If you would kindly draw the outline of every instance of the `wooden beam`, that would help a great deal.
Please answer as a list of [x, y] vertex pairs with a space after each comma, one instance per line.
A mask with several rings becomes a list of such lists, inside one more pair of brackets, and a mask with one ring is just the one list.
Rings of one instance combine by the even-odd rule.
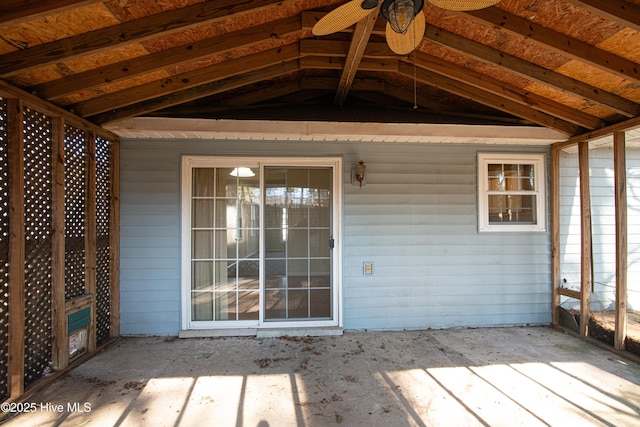
[[[300, 65], [301, 69], [315, 69], [338, 70], [342, 70], [346, 65], [346, 60], [344, 56], [340, 57], [312, 56], [307, 56], [300, 59]], [[359, 68], [360, 71], [379, 71], [398, 72], [398, 58], [393, 58], [385, 59], [363, 58], [360, 63]]]
[[115, 140], [110, 140], [109, 149], [110, 162], [109, 160], [110, 189], [109, 212], [109, 231], [110, 293], [110, 338], [117, 338], [120, 334], [120, 156], [119, 141]]
[[105, 112], [88, 118], [98, 124], [102, 124], [113, 121], [136, 116], [209, 96], [235, 89], [267, 79], [273, 78], [293, 73], [299, 70], [298, 60], [294, 59], [286, 62], [255, 70], [245, 74], [228, 78], [223, 80], [219, 80], [182, 90], [177, 90], [166, 95], [140, 102], [136, 104], [110, 111]]
[[68, 365], [69, 357], [67, 323], [65, 300], [65, 126], [64, 119], [57, 117], [53, 117], [52, 122], [52, 197], [51, 205], [52, 237], [51, 282], [52, 328], [52, 362], [54, 370], [62, 370]]
[[274, 38], [285, 39], [295, 34], [301, 33], [299, 17], [295, 16], [229, 33], [213, 38], [202, 40], [171, 48], [139, 57], [133, 58], [64, 77], [34, 86], [30, 91], [43, 98], [50, 100], [62, 97], [76, 92], [83, 91], [108, 83], [112, 83], [143, 74], [192, 61], [208, 56], [228, 53], [235, 50], [253, 46]]
[[154, 81], [131, 88], [98, 97], [70, 106], [71, 111], [83, 117], [92, 116], [103, 112], [117, 109], [140, 102], [204, 84], [223, 79], [283, 62], [299, 58], [299, 52], [297, 44], [290, 45], [246, 56], [236, 59], [183, 73], [164, 79]]
[[572, 147], [583, 141], [588, 141], [602, 138], [613, 135], [617, 132], [622, 132], [635, 129], [640, 127], [640, 117], [634, 118], [599, 129], [574, 136], [570, 138], [566, 141], [557, 143], [552, 145], [552, 149], [560, 150]]
[[579, 7], [587, 10], [595, 14], [617, 23], [623, 27], [628, 27], [636, 31], [640, 31], [640, 6], [634, 4], [624, 0], [564, 0], [567, 2]]
[[628, 286], [627, 288], [628, 248], [627, 243], [628, 239], [627, 216], [627, 183], [626, 176], [627, 172], [626, 163], [626, 141], [624, 132], [616, 132], [614, 135], [614, 169], [616, 236], [616, 315], [614, 341], [614, 348], [617, 350], [624, 350], [627, 333], [628, 314], [627, 310]]
[[334, 105], [343, 105], [359, 67], [363, 55], [379, 13], [382, 2], [379, 2], [376, 8], [373, 9], [366, 18], [356, 24], [356, 26], [347, 55], [345, 62], [345, 66], [341, 74], [336, 95], [334, 101]]
[[448, 62], [440, 58], [417, 52], [415, 60], [417, 66], [436, 72], [441, 75], [446, 76], [499, 96], [536, 109], [563, 120], [573, 123], [586, 129], [594, 129], [606, 126], [606, 122], [598, 118], [549, 99], [497, 80], [469, 69], [464, 68]]
[[[525, 119], [568, 135], [572, 135], [579, 131], [580, 127], [531, 108], [493, 94], [472, 86], [421, 68], [416, 71], [416, 78], [423, 83], [428, 84], [457, 95]], [[399, 65], [399, 72], [404, 75], [413, 78], [414, 74], [414, 67], [401, 61]]]
[[581, 246], [580, 291], [580, 335], [584, 337], [588, 336], [589, 332], [590, 304], [590, 300], [592, 280], [592, 256], [591, 252], [592, 242], [591, 212], [589, 158], [589, 142], [581, 142], [579, 145], [579, 166], [580, 188], [581, 224]]
[[560, 325], [560, 319], [561, 297], [560, 291], [561, 285], [561, 265], [560, 261], [561, 257], [560, 220], [560, 177], [560, 152], [556, 150], [551, 150], [551, 238], [552, 288], [552, 325]]
[[11, 98], [6, 100], [7, 110], [8, 163], [9, 213], [9, 224], [8, 309], [9, 316], [8, 335], [8, 362], [7, 366], [8, 386], [9, 398], [16, 399], [24, 393], [24, 344], [25, 334], [24, 330], [25, 322], [25, 239], [24, 218], [25, 214], [24, 199], [24, 141], [23, 104], [21, 100]]
[[64, 12], [72, 9], [103, 2], [105, 0], [59, 0], [37, 1], [11, 0], [3, 0], [0, 4], [0, 26], [6, 27]]
[[95, 137], [94, 133], [86, 130], [85, 134], [86, 148], [86, 167], [85, 190], [86, 199], [85, 208], [85, 294], [91, 296], [90, 315], [90, 321], [88, 333], [88, 339], [87, 350], [90, 354], [95, 351], [97, 342], [96, 313], [96, 308], [97, 294], [96, 290], [97, 276], [97, 250], [96, 237], [97, 233], [96, 204], [97, 193], [96, 184], [97, 180], [96, 175], [96, 152]]
[[[351, 42], [347, 41], [320, 39], [300, 39], [300, 53], [302, 57], [307, 56], [347, 56]], [[363, 58], [390, 59], [397, 59], [401, 57], [393, 52], [385, 42], [375, 42], [369, 41], [366, 45], [363, 54]]]
[[636, 84], [640, 82], [640, 68], [637, 63], [571, 37], [505, 11], [494, 7], [466, 12], [460, 12], [463, 16], [475, 22], [491, 25], [496, 30], [505, 32], [522, 40], [526, 40], [544, 48], [572, 59], [580, 61], [628, 80]]
[[153, 15], [147, 17], [92, 31], [63, 39], [41, 44], [28, 48], [0, 55], [0, 76], [8, 76], [40, 66], [51, 64], [82, 55], [99, 52], [117, 45], [142, 41], [161, 34], [166, 35], [200, 24], [228, 18], [235, 14], [241, 14], [248, 11], [254, 11], [271, 6], [277, 6], [282, 4], [282, 0], [220, 0], [213, 2], [209, 1]]
[[553, 71], [492, 48], [450, 32], [436, 27], [428, 24], [425, 35], [425, 39], [490, 64], [497, 65], [528, 79], [540, 82], [558, 89], [584, 98], [628, 117], [640, 116], [640, 105], [629, 100]]

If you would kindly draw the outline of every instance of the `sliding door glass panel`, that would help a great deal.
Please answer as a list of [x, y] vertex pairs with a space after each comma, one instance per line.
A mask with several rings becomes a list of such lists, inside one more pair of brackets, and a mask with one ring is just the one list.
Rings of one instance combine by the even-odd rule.
[[303, 320], [324, 320], [331, 319], [333, 314], [331, 272], [331, 204], [332, 172], [331, 168], [273, 167], [264, 167], [264, 200], [265, 226], [264, 259], [265, 282], [264, 321]]
[[[191, 294], [191, 321], [222, 321], [259, 320], [259, 202], [260, 194], [259, 179], [246, 168], [194, 168], [192, 172], [191, 229], [191, 261], [192, 267]], [[241, 169], [245, 169], [243, 175], [237, 172]]]

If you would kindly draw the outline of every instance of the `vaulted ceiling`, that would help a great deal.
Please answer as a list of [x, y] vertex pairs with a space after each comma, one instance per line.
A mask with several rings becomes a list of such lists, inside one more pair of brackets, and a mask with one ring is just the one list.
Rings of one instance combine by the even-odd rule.
[[428, 27], [416, 51], [406, 55], [393, 54], [385, 42], [385, 19], [364, 20], [336, 34], [317, 37], [310, 31], [317, 21], [345, 0], [75, 0], [26, 1], [2, 0], [0, 7], [0, 79], [100, 125], [127, 118], [146, 116], [190, 118], [342, 121], [349, 122], [442, 123], [509, 125], [539, 125], [571, 137], [640, 117], [640, 0], [503, 0], [494, 7], [468, 12], [446, 11], [426, 2], [423, 11]]

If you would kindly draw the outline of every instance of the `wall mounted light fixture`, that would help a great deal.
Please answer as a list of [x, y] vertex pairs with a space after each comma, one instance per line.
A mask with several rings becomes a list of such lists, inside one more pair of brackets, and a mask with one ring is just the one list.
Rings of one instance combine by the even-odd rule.
[[356, 166], [352, 170], [352, 184], [357, 184], [361, 187], [366, 184], [366, 178], [365, 173], [366, 169], [366, 165], [364, 161], [360, 160]]

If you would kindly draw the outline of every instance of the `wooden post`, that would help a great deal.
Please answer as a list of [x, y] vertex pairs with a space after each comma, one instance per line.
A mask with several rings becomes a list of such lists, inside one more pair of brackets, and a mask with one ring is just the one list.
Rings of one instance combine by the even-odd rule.
[[588, 326], [590, 314], [591, 274], [591, 246], [592, 242], [591, 227], [591, 209], [589, 173], [589, 141], [579, 142], [579, 165], [580, 187], [581, 223], [581, 275], [580, 298], [580, 335], [584, 336], [588, 336], [589, 330]]
[[109, 221], [110, 227], [109, 231], [110, 261], [110, 337], [118, 337], [120, 328], [120, 278], [119, 274], [120, 268], [120, 242], [119, 235], [120, 231], [119, 212], [120, 177], [119, 172], [119, 142], [111, 140], [110, 145], [109, 156], [110, 154], [109, 171], [111, 177], [110, 200], [110, 216]]
[[552, 204], [551, 209], [552, 220], [551, 218], [552, 227], [551, 231], [552, 235], [552, 324], [556, 326], [560, 324], [560, 312], [561, 296], [559, 291], [560, 285], [560, 155], [560, 151], [552, 148], [551, 153], [551, 192], [552, 190], [551, 200]]
[[53, 368], [57, 370], [64, 369], [68, 364], [68, 339], [65, 300], [65, 127], [64, 118], [54, 117], [52, 121], [52, 247], [51, 280], [52, 328], [52, 358]]
[[8, 297], [8, 341], [8, 391], [10, 398], [17, 399], [24, 391], [24, 336], [25, 314], [25, 290], [24, 285], [25, 277], [24, 180], [24, 141], [23, 104], [21, 100], [15, 99], [7, 99], [8, 162], [9, 166], [8, 176], [9, 190], [9, 261], [8, 274], [9, 278]]
[[96, 167], [95, 134], [91, 131], [85, 132], [87, 156], [86, 191], [85, 216], [85, 294], [92, 295], [91, 316], [88, 334], [87, 351], [91, 352], [95, 351], [97, 342], [96, 315], [96, 260], [97, 256], [96, 233]]
[[614, 342], [614, 348], [618, 350], [624, 350], [627, 331], [627, 323], [628, 319], [627, 314], [627, 265], [628, 261], [627, 244], [627, 203], [626, 180], [626, 141], [624, 132], [616, 132], [614, 135], [614, 163], [616, 231], [616, 316]]

